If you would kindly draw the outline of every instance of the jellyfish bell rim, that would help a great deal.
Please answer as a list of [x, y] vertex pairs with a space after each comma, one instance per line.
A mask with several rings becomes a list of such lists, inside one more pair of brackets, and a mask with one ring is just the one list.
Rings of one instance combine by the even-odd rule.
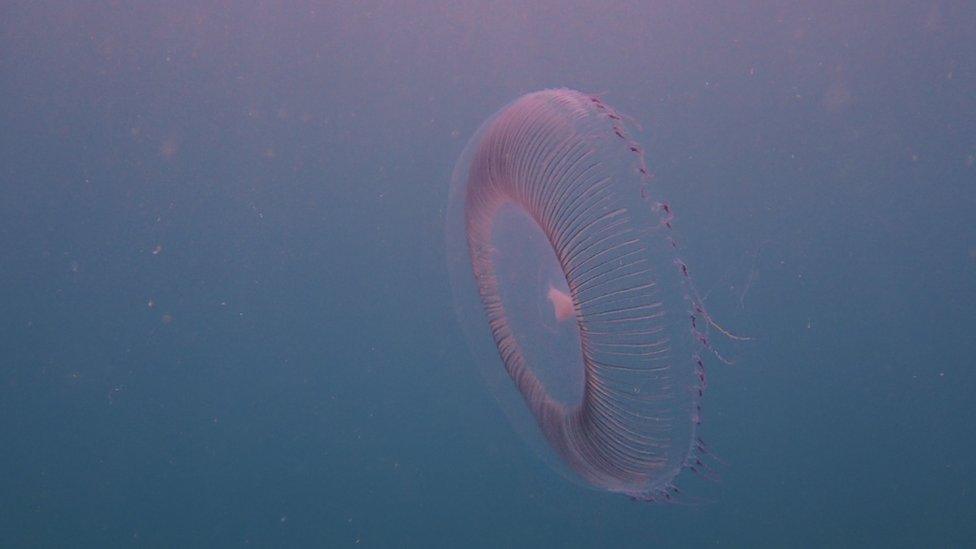
[[[495, 112], [480, 124], [465, 145], [452, 171], [445, 225], [447, 261], [454, 309], [469, 349], [467, 353], [474, 358], [479, 374], [506, 420], [523, 444], [551, 470], [570, 482], [588, 489], [597, 489], [576, 474], [544, 439], [535, 418], [524, 401], [523, 397], [512, 385], [512, 381], [499, 361], [498, 351], [487, 330], [487, 324], [472, 321], [473, 317], [483, 321], [484, 315], [482, 304], [477, 298], [477, 288], [471, 266], [466, 236], [466, 225], [463, 205], [466, 197], [468, 173], [471, 161], [485, 133], [503, 112], [527, 96], [520, 96]], [[507, 205], [523, 210], [520, 204], [512, 202]]]

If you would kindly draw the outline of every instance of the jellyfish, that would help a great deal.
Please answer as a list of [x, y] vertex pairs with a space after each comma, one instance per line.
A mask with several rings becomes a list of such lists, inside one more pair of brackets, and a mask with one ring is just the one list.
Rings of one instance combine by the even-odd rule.
[[631, 135], [630, 123], [600, 98], [564, 88], [523, 95], [485, 121], [466, 146], [453, 173], [447, 217], [447, 247], [455, 307], [479, 366], [515, 426], [551, 465], [585, 485], [646, 500], [668, 500], [675, 491], [675, 476], [697, 462], [703, 446], [697, 435], [705, 379], [702, 352], [708, 343], [701, 331], [703, 311], [691, 285], [686, 264], [678, 258], [670, 205], [658, 195], [641, 146]]

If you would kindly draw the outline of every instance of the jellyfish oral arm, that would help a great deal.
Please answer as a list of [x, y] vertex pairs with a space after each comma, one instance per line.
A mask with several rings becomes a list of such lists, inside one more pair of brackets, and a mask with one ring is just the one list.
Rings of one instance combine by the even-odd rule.
[[575, 316], [575, 312], [572, 298], [567, 294], [554, 287], [550, 284], [547, 296], [552, 304], [555, 318], [560, 322], [567, 320]]

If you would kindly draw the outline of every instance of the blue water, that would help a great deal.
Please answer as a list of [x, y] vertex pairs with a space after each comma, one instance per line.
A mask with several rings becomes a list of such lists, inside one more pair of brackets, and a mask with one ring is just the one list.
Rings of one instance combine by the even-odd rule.
[[[357, 4], [170, 2], [159, 5], [7, 2], [0, 28], [0, 546], [615, 546], [963, 546], [976, 544], [974, 393], [976, 276], [976, 8], [969, 2], [890, 2], [871, 7], [844, 3], [585, 4], [420, 1]], [[579, 486], [554, 473], [525, 446], [483, 383], [454, 314], [444, 248], [444, 217], [451, 171], [467, 139], [485, 118], [522, 93], [560, 85], [595, 93], [639, 122], [655, 180], [674, 208], [683, 254], [714, 318], [751, 342], [716, 341], [731, 366], [711, 360], [701, 436], [718, 457], [715, 482], [687, 473], [677, 478], [687, 497], [677, 505], [646, 504]]]

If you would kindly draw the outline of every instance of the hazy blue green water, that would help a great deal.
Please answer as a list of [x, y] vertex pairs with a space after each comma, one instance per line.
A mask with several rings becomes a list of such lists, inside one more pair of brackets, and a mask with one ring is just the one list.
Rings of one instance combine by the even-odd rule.
[[[307, 4], [186, 2], [166, 6], [7, 2], [0, 15], [0, 546], [218, 545], [366, 546], [964, 546], [976, 543], [976, 443], [973, 436], [976, 339], [976, 9], [970, 2], [891, 2], [866, 8], [845, 3], [719, 2], [688, 7], [621, 4], [369, 2], [355, 7]], [[487, 116], [522, 93], [558, 85], [594, 92], [639, 122], [657, 182], [675, 210], [686, 259], [715, 317], [753, 342], [719, 344], [736, 364], [710, 366], [702, 436], [724, 461], [717, 484], [682, 475], [688, 505], [649, 505], [579, 487], [552, 472], [526, 448], [484, 386], [455, 318], [444, 255], [444, 216], [451, 170], [468, 137]]]

